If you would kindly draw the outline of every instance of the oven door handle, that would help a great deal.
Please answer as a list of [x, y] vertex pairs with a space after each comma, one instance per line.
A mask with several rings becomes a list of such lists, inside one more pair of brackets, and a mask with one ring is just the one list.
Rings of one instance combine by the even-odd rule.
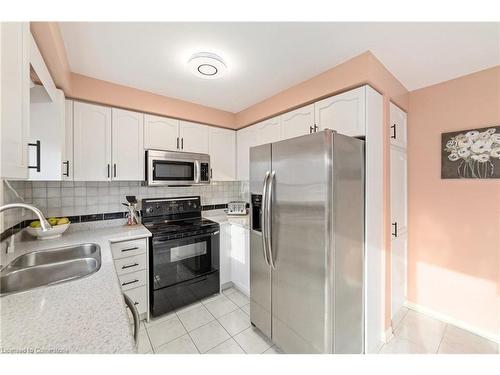
[[169, 239], [155, 238], [153, 240], [153, 245], [157, 243], [161, 243], [174, 242], [185, 239], [190, 239], [190, 240], [202, 238], [211, 238], [212, 236], [219, 235], [220, 231], [218, 230], [214, 230], [216, 231], [211, 231], [206, 233], [183, 237], [177, 238], [167, 238]]

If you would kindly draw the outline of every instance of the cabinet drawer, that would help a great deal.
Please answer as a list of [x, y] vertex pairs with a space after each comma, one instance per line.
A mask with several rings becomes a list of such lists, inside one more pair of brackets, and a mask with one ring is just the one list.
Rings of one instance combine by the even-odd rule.
[[130, 298], [131, 298], [135, 305], [140, 315], [147, 312], [147, 287], [145, 286], [141, 286], [143, 287], [134, 288], [126, 291], [125, 294]]
[[111, 244], [111, 248], [113, 255], [113, 259], [118, 259], [126, 257], [129, 257], [145, 253], [147, 248], [147, 239], [140, 239], [138, 240], [128, 241], [113, 243]]
[[127, 290], [139, 287], [140, 286], [146, 285], [147, 281], [147, 271], [145, 270], [140, 270], [142, 271], [138, 271], [131, 273], [126, 274], [119, 276], [120, 284], [123, 290]]
[[117, 259], [115, 261], [115, 267], [118, 275], [122, 275], [141, 270], [145, 270], [147, 268], [146, 261], [146, 253], [140, 254], [135, 256]]

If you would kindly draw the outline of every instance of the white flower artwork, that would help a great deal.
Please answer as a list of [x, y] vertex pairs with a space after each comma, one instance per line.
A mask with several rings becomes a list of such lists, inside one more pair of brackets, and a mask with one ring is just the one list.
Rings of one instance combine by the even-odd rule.
[[442, 134], [442, 162], [441, 175], [442, 179], [459, 178], [486, 179], [489, 178], [500, 178], [500, 126], [494, 126], [490, 127]]

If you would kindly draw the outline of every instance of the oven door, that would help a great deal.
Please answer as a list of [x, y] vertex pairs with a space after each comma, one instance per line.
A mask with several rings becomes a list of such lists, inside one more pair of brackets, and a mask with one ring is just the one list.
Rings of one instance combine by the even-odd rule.
[[219, 268], [219, 229], [202, 234], [173, 239], [158, 237], [153, 237], [152, 242], [152, 282], [153, 290], [157, 290], [195, 279], [217, 271]]

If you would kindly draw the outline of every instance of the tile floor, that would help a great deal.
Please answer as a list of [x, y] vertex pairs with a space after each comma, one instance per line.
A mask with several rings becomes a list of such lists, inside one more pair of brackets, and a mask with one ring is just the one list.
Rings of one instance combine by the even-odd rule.
[[142, 322], [139, 337], [138, 352], [142, 354], [154, 353], [163, 354], [196, 354], [200, 353], [215, 354], [279, 354], [278, 350], [250, 324], [249, 313], [249, 298], [235, 288], [229, 288], [222, 293], [210, 297], [149, 322]]
[[385, 354], [499, 354], [499, 349], [498, 344], [454, 326], [440, 321], [406, 308], [403, 308], [393, 322], [394, 335], [392, 339], [380, 349], [380, 353]]
[[[196, 354], [200, 353], [215, 354], [280, 354], [280, 350], [251, 326], [249, 318], [249, 298], [235, 288], [230, 288], [218, 294], [146, 323], [142, 322], [139, 337], [138, 352], [142, 354], [156, 353], [169, 354]], [[394, 321], [394, 337], [380, 349], [380, 354], [495, 354], [499, 352], [498, 344], [461, 329], [408, 309], [403, 308]]]

